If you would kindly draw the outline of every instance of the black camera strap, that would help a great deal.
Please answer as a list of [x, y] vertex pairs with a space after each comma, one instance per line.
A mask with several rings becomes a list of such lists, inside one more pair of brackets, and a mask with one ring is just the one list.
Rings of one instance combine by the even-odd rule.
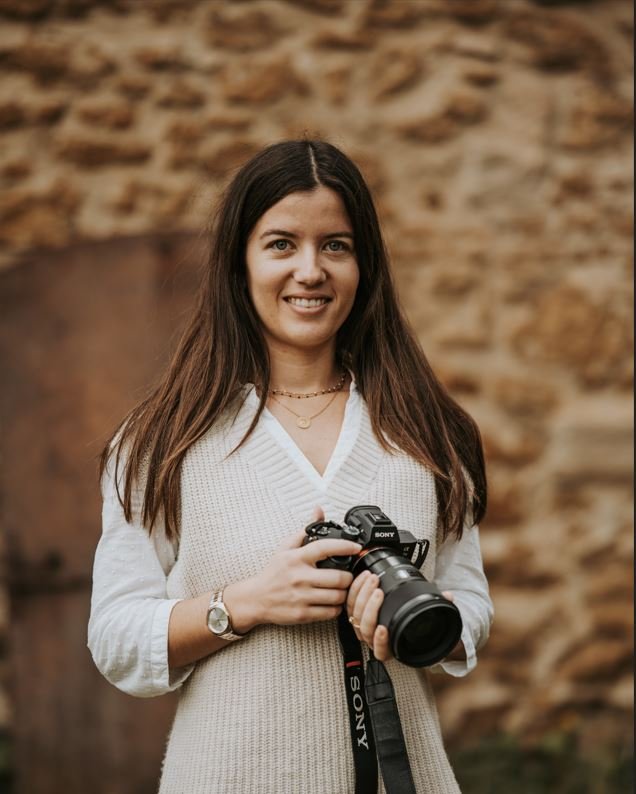
[[387, 794], [417, 794], [413, 779], [393, 686], [387, 670], [383, 663], [374, 657], [372, 650], [366, 669], [366, 683], [365, 688], [367, 700], [371, 715], [371, 720], [376, 741], [379, 762]]
[[343, 609], [338, 618], [338, 633], [344, 661], [344, 679], [350, 724], [350, 729], [356, 780], [355, 794], [377, 794], [378, 786], [378, 766], [369, 710], [365, 694], [364, 662], [361, 645]]
[[366, 670], [366, 683], [361, 645], [343, 610], [338, 619], [338, 632], [344, 660], [345, 683], [356, 777], [356, 794], [377, 794], [378, 784], [378, 774], [376, 750], [387, 794], [416, 794], [392, 682], [383, 663], [374, 657], [371, 650]]

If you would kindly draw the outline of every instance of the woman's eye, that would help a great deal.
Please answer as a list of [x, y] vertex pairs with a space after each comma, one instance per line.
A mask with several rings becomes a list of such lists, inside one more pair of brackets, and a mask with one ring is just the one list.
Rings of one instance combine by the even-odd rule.
[[342, 241], [336, 240], [330, 240], [327, 245], [335, 245], [340, 247], [338, 248], [332, 248], [331, 251], [341, 251], [348, 250], [348, 248], [347, 244]]
[[282, 243], [285, 246], [288, 244], [288, 241], [283, 239], [278, 239], [278, 240], [273, 241], [272, 246], [275, 250], [282, 251], [286, 250], [285, 247], [281, 247], [278, 245]]

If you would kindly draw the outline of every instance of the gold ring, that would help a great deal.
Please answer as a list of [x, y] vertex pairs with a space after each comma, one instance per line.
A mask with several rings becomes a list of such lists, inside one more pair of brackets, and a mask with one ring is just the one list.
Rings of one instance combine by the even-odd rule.
[[360, 628], [360, 624], [356, 623], [355, 620], [354, 616], [349, 616], [349, 621], [355, 629], [359, 629]]

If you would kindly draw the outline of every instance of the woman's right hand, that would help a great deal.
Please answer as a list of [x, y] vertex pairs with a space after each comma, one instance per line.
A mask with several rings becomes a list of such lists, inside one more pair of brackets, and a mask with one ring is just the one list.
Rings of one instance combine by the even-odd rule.
[[[350, 572], [315, 567], [317, 562], [331, 556], [346, 556], [360, 552], [360, 546], [353, 542], [336, 539], [317, 540], [302, 547], [306, 532], [302, 530], [285, 539], [261, 571], [252, 578], [226, 586], [224, 593], [224, 600], [232, 618], [233, 629], [239, 633], [245, 633], [258, 624], [270, 623], [280, 625], [290, 625], [335, 619], [343, 608], [353, 577]], [[322, 510], [316, 510], [313, 521], [323, 520]]]

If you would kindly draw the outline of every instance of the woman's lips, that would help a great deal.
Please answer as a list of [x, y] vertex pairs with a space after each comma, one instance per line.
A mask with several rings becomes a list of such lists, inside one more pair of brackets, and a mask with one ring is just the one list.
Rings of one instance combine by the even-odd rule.
[[331, 301], [330, 299], [320, 299], [319, 303], [314, 299], [304, 299], [284, 298], [285, 302], [297, 313], [302, 315], [315, 314], [321, 313]]

